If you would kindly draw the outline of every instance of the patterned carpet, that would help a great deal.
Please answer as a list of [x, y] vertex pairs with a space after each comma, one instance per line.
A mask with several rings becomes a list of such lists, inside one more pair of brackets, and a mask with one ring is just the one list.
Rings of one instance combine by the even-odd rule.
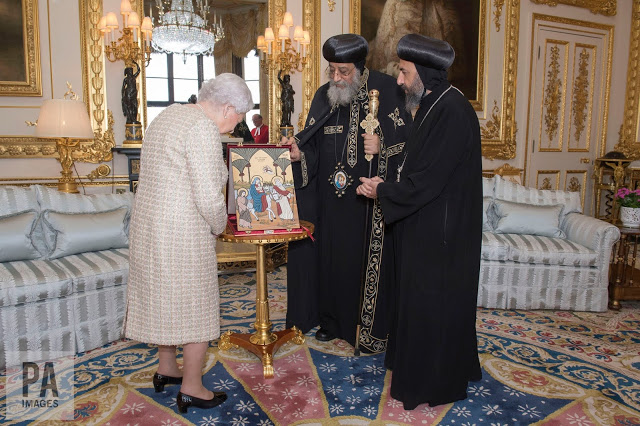
[[[320, 424], [379, 425], [518, 425], [522, 424], [565, 425], [640, 425], [640, 302], [626, 302], [620, 312], [590, 313], [579, 312], [479, 310], [477, 324], [484, 379], [469, 386], [467, 400], [439, 407], [420, 406], [412, 411], [403, 411], [401, 403], [388, 396], [391, 373], [384, 369], [382, 355], [353, 357], [353, 349], [343, 341], [320, 343], [309, 332], [305, 345], [285, 344], [274, 358], [274, 379], [263, 379], [261, 365], [256, 357], [241, 349], [219, 352], [214, 341], [207, 355], [204, 381], [209, 388], [224, 389], [230, 398], [219, 407], [209, 410], [191, 409], [184, 417], [177, 413], [175, 403], [178, 386], [168, 386], [163, 393], [154, 393], [150, 380], [157, 367], [156, 348], [130, 341], [120, 341], [76, 357], [74, 417], [77, 424], [133, 425], [316, 425]], [[252, 273], [221, 276], [223, 331], [248, 332], [255, 317], [255, 277]], [[268, 275], [271, 316], [275, 329], [283, 329], [286, 304], [286, 270], [282, 268]], [[4, 402], [0, 398], [0, 424], [6, 420]], [[46, 412], [51, 420], [59, 417], [53, 409]], [[53, 421], [37, 424], [57, 424]]]

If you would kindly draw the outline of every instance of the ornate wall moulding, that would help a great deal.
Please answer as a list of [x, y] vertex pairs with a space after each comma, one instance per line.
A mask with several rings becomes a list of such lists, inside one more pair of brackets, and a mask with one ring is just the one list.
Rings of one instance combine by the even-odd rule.
[[638, 54], [640, 50], [640, 0], [633, 0], [633, 7], [631, 17], [631, 31], [630, 40], [625, 103], [623, 122], [619, 134], [619, 140], [614, 149], [623, 152], [627, 157], [635, 160], [640, 158], [640, 136], [638, 132], [640, 125], [639, 108], [640, 110], [640, 58]]
[[[476, 111], [483, 111], [486, 104], [485, 98], [490, 92], [499, 97], [494, 103], [490, 117], [483, 124], [482, 151], [485, 158], [492, 159], [515, 159], [517, 125], [515, 119], [516, 74], [517, 70], [519, 26], [520, 0], [473, 0], [478, 2], [477, 7], [479, 11], [477, 85], [477, 98], [470, 100]], [[350, 32], [361, 33], [362, 17], [362, 0], [350, 0], [351, 13]], [[494, 75], [490, 81], [485, 75], [485, 69], [488, 63], [503, 62], [502, 77]], [[493, 47], [489, 49], [489, 37], [488, 31], [493, 32], [492, 36], [502, 44], [499, 48]], [[490, 51], [495, 55], [501, 55], [501, 60], [490, 56]], [[504, 15], [504, 31], [499, 23]], [[488, 86], [498, 82], [502, 87]], [[492, 12], [494, 20], [489, 16]]]
[[585, 8], [589, 9], [593, 14], [601, 14], [607, 16], [614, 16], [617, 12], [617, 0], [530, 0], [531, 2], [555, 7], [559, 4], [563, 4], [573, 6]]

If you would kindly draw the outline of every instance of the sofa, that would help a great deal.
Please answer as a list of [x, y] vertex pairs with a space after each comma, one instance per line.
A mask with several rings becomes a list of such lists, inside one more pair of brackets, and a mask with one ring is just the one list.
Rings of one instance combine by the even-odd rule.
[[16, 365], [24, 361], [33, 361], [91, 350], [121, 337], [125, 306], [128, 275], [128, 226], [133, 200], [133, 193], [88, 195], [68, 194], [42, 186], [37, 185], [27, 188], [0, 186], [0, 368]]
[[583, 214], [579, 193], [529, 188], [506, 180], [497, 175], [491, 178], [483, 178], [484, 211], [480, 277], [477, 304], [482, 307], [504, 309], [545, 309], [601, 312], [607, 310], [608, 300], [608, 273], [612, 247], [620, 237], [619, 229], [611, 224]]

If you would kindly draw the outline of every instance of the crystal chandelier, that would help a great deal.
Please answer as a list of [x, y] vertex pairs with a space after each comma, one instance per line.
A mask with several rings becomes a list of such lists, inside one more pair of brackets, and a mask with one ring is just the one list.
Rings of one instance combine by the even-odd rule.
[[206, 19], [209, 12], [209, 0], [195, 0], [199, 13], [194, 12], [194, 6], [192, 0], [171, 0], [169, 9], [165, 11], [162, 0], [155, 0], [159, 13], [159, 23], [153, 27], [152, 44], [155, 50], [167, 53], [174, 53], [183, 54], [186, 62], [186, 55], [211, 54], [215, 43], [224, 37], [224, 32], [222, 26], [222, 18], [218, 21], [214, 13], [213, 22], [210, 27]]

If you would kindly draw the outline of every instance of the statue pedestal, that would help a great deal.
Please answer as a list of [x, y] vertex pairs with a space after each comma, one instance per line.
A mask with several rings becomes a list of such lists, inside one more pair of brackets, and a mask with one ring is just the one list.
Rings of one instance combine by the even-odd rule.
[[293, 126], [280, 126], [280, 132], [281, 136], [284, 136], [288, 138], [294, 136], [294, 131]]
[[128, 146], [134, 145], [135, 146], [141, 146], [143, 138], [142, 135], [142, 127], [141, 123], [130, 123], [132, 124], [127, 123], [125, 126], [125, 139], [122, 144]]

